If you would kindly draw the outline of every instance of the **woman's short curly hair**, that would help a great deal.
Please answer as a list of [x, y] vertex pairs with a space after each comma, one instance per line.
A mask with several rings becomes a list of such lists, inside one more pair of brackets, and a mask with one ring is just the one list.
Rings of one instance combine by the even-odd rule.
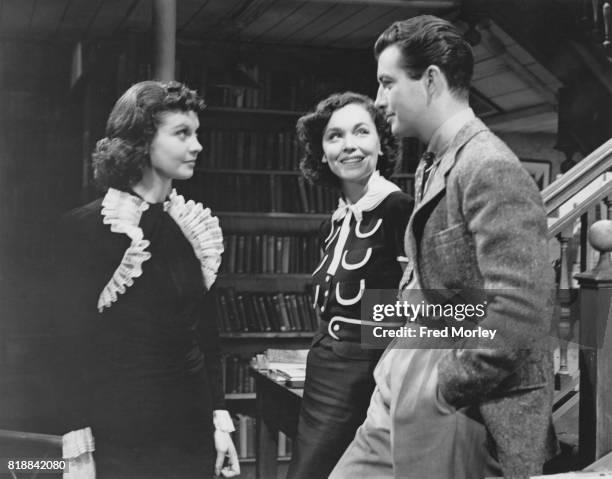
[[300, 162], [300, 168], [304, 177], [314, 184], [340, 189], [340, 179], [332, 173], [327, 163], [322, 163], [323, 153], [322, 142], [324, 131], [333, 113], [337, 110], [351, 104], [362, 105], [370, 115], [376, 127], [380, 140], [382, 154], [378, 159], [377, 168], [383, 177], [388, 178], [395, 171], [399, 150], [398, 141], [392, 134], [383, 112], [376, 107], [372, 99], [364, 95], [352, 92], [334, 93], [317, 104], [314, 111], [299, 118], [296, 127], [298, 139], [304, 151], [304, 155]]
[[129, 188], [141, 180], [144, 169], [150, 165], [149, 151], [151, 143], [160, 124], [162, 113], [178, 111], [182, 112], [193, 111], [200, 114], [205, 107], [204, 101], [198, 94], [181, 83], [173, 81], [166, 83], [155, 81], [144, 81], [133, 85], [116, 102], [109, 116], [106, 127], [106, 137], [98, 141], [92, 156], [94, 179], [99, 187], [105, 190], [111, 187], [121, 189]]

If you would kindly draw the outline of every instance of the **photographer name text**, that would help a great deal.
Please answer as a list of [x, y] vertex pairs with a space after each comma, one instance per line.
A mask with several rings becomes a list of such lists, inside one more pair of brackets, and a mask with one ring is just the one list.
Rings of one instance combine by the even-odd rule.
[[405, 326], [397, 328], [392, 328], [380, 326], [375, 326], [372, 332], [373, 336], [377, 338], [485, 338], [494, 339], [498, 330], [484, 328], [479, 326], [475, 328], [471, 328], [462, 326], [449, 326], [438, 329], [434, 329], [424, 326]]

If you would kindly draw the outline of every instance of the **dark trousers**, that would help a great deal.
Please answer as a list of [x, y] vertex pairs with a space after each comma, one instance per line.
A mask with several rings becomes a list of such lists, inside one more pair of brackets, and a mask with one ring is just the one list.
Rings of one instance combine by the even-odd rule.
[[337, 341], [327, 335], [314, 343], [308, 356], [305, 386], [299, 420], [297, 436], [293, 444], [293, 453], [288, 473], [287, 479], [308, 479], [327, 478], [331, 471], [355, 436], [355, 432], [365, 419], [374, 387], [373, 371], [378, 359], [379, 351], [363, 351], [359, 343], [344, 341]]
[[139, 438], [135, 433], [126, 438], [115, 435], [106, 436], [101, 432], [96, 438], [96, 448], [94, 455], [98, 479], [207, 479], [213, 477], [216, 454], [213, 435], [212, 414], [210, 414], [210, 421], [198, 421], [194, 418], [191, 425], [184, 422], [168, 425], [164, 432], [160, 427], [155, 436], [144, 431]]

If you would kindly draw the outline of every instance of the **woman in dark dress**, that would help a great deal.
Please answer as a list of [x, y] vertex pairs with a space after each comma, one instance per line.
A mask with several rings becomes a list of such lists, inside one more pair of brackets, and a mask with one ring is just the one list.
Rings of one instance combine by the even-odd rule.
[[306, 378], [297, 436], [288, 475], [292, 479], [309, 479], [326, 478], [353, 438], [358, 427], [364, 421], [374, 385], [372, 374], [382, 349], [361, 349], [361, 298], [365, 289], [396, 289], [402, 274], [401, 261], [404, 255], [403, 237], [413, 205], [412, 199], [386, 178], [393, 172], [397, 153], [397, 144], [388, 127], [385, 119], [368, 97], [349, 92], [333, 95], [318, 104], [315, 111], [300, 118], [297, 127], [299, 137], [306, 151], [300, 167], [305, 176], [314, 183], [340, 189], [339, 207], [321, 227], [321, 245], [324, 255], [314, 274], [314, 307], [319, 309], [322, 321], [312, 343], [307, 362]]
[[[108, 119], [105, 138], [98, 142], [93, 157], [94, 177], [107, 191], [104, 197], [67, 214], [60, 225], [60, 290], [62, 323], [75, 336], [63, 349], [72, 367], [67, 370], [66, 400], [68, 429], [73, 431], [64, 437], [64, 456], [71, 459], [72, 472], [92, 473], [92, 455], [99, 478], [206, 478], [219, 473], [228, 478], [240, 473], [236, 451], [229, 434], [234, 428], [224, 405], [217, 330], [206, 295], [214, 282], [223, 251], [221, 231], [216, 218], [200, 204], [185, 200], [172, 189], [172, 180], [191, 178], [201, 146], [197, 139], [198, 115], [205, 105], [196, 92], [177, 82], [165, 83], [150, 81], [134, 84], [116, 103]], [[230, 466], [222, 467], [227, 455]]]

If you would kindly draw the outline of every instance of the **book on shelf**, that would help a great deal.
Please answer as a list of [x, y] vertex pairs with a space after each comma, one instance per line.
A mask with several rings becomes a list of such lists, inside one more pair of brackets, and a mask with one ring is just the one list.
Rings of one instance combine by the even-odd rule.
[[202, 133], [202, 141], [207, 147], [208, 152], [205, 156], [206, 160], [203, 164], [208, 168], [215, 168], [224, 169], [229, 164], [238, 169], [265, 170], [296, 170], [299, 159], [299, 151], [292, 124], [287, 127], [292, 130], [281, 131], [277, 133], [259, 130], [227, 129], [210, 129]]
[[217, 290], [214, 294], [215, 298], [215, 303], [217, 307], [216, 317], [217, 319], [219, 330], [225, 332], [230, 332], [233, 330], [233, 326], [230, 322], [230, 314], [225, 295]]
[[249, 360], [238, 355], [233, 354], [231, 355], [222, 355], [221, 360], [224, 393], [229, 394], [246, 394], [255, 392], [255, 383], [254, 379], [249, 373]]
[[269, 305], [269, 298], [265, 295], [257, 295], [256, 299], [260, 307], [260, 313], [264, 319], [264, 323], [270, 326], [270, 329], [267, 331], [280, 331], [280, 326], [276, 320], [276, 316], [272, 312]]
[[283, 253], [284, 242], [282, 236], [276, 236], [275, 239], [274, 260], [274, 264], [273, 271], [275, 273], [282, 273]]
[[[269, 61], [258, 61], [255, 51], [249, 65], [242, 65], [238, 67], [255, 82], [259, 85], [259, 88], [249, 88], [237, 89], [228, 87], [216, 86], [214, 81], [219, 72], [215, 70], [209, 71], [207, 76], [213, 79], [210, 83], [192, 74], [194, 85], [203, 87], [208, 105], [215, 106], [252, 109], [265, 109], [303, 111], [313, 108], [313, 98], [323, 98], [334, 92], [343, 90], [366, 91], [371, 91], [374, 86], [371, 79], [366, 76], [355, 75], [352, 70], [339, 69], [325, 77], [313, 72], [310, 62], [305, 62], [303, 68], [285, 67], [281, 64], [272, 66]], [[181, 71], [187, 72], [182, 66]]]
[[318, 325], [314, 311], [310, 304], [312, 300], [311, 292], [307, 291], [284, 293], [241, 292], [232, 287], [217, 287], [214, 293], [215, 297], [216, 316], [219, 330], [226, 333], [237, 332], [310, 332], [315, 331]]
[[[256, 430], [256, 418], [245, 414], [239, 413], [234, 416], [234, 423], [236, 431], [232, 433], [235, 446], [236, 446], [239, 459], [248, 459], [255, 458]], [[285, 434], [279, 431], [277, 453], [279, 458], [286, 458], [290, 456], [292, 451], [292, 441]]]
[[273, 296], [279, 317], [281, 318], [281, 331], [295, 331], [297, 330], [296, 326], [293, 322], [289, 315], [289, 313], [285, 299], [286, 295], [281, 293], [279, 293]]
[[294, 294], [287, 294], [286, 297], [286, 301], [289, 312], [290, 318], [291, 316], [293, 322], [296, 326], [296, 330], [303, 331], [308, 330], [310, 325], [305, 324], [301, 318], [298, 310], [296, 298]]
[[246, 293], [240, 293], [240, 292], [236, 294], [236, 301], [238, 312], [242, 322], [243, 330], [244, 332], [252, 331], [256, 331], [261, 330], [260, 325], [256, 321], [255, 317], [247, 313], [247, 301], [245, 298]]
[[[313, 213], [331, 213], [337, 206], [338, 194], [335, 190], [301, 181], [298, 174], [280, 174], [243, 170], [230, 172], [226, 170], [203, 169], [199, 166], [193, 178], [181, 184], [180, 189], [182, 194], [198, 200], [211, 207], [215, 212], [224, 211], [296, 213], [300, 214]], [[233, 194], [226, 194], [229, 190]]]
[[229, 317], [228, 318], [228, 323], [232, 331], [248, 331], [248, 327], [246, 327], [246, 323], [245, 319], [240, 317], [237, 301], [235, 289], [231, 287], [228, 288], [218, 289], [219, 293], [224, 295], [226, 299], [228, 306]]
[[236, 253], [234, 269], [239, 274], [244, 272], [245, 256], [245, 235], [238, 235], [236, 243]]
[[320, 259], [319, 241], [316, 234], [309, 233], [297, 235], [249, 234], [227, 234], [224, 238], [225, 251], [223, 257], [220, 272], [229, 274], [262, 273], [290, 274], [309, 273], [315, 268]]

